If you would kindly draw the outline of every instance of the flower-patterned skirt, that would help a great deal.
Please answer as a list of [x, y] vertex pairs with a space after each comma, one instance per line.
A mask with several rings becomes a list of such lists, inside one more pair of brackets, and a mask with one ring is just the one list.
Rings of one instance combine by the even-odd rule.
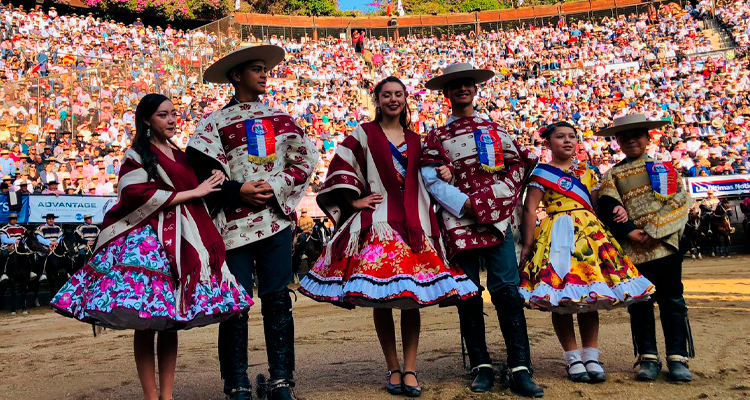
[[166, 255], [152, 227], [147, 225], [113, 241], [93, 256], [90, 262], [70, 278], [49, 303], [60, 313], [81, 321], [116, 329], [159, 330], [172, 330], [185, 329], [217, 323], [237, 313], [247, 310], [253, 303], [248, 294], [239, 284], [228, 281], [212, 273], [209, 282], [198, 284], [192, 297], [182, 309], [178, 306], [177, 286], [171, 274]]
[[[526, 307], [561, 313], [579, 313], [630, 305], [633, 302], [647, 300], [654, 291], [654, 286], [649, 280], [640, 274], [614, 237], [604, 227], [595, 215], [586, 210], [574, 210], [553, 214], [543, 220], [535, 233], [534, 252], [530, 260], [521, 268], [519, 290], [526, 302]], [[571, 234], [569, 270], [563, 272], [554, 266], [555, 260], [551, 250], [557, 247], [554, 239], [559, 239], [561, 232], [554, 231], [554, 224], [561, 218], [570, 218], [573, 228]]]
[[369, 234], [361, 251], [357, 255], [344, 257], [327, 264], [325, 251], [308, 274], [300, 283], [300, 293], [319, 301], [329, 302], [347, 308], [358, 306], [409, 309], [437, 305], [449, 305], [477, 295], [478, 289], [458, 266], [447, 266], [429, 243], [425, 245], [425, 250], [419, 253], [414, 252], [395, 231], [392, 240], [382, 240]]

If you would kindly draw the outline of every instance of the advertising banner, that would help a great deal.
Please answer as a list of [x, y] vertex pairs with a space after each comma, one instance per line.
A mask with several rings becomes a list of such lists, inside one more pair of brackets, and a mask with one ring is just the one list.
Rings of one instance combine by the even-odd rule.
[[686, 187], [689, 194], [694, 198], [698, 198], [707, 197], [707, 190], [713, 190], [715, 196], [719, 197], [724, 196], [746, 195], [750, 193], [750, 174], [743, 174], [741, 175], [726, 175], [707, 177], [686, 178]]
[[40, 223], [45, 222], [44, 216], [51, 213], [57, 216], [56, 223], [79, 223], [83, 222], [83, 216], [87, 214], [93, 215], [93, 224], [100, 224], [103, 222], [104, 214], [115, 205], [118, 197], [108, 196], [65, 196], [43, 195], [33, 195], [29, 197], [28, 218], [28, 223]]
[[19, 204], [15, 207], [10, 207], [9, 195], [0, 195], [0, 224], [4, 225], [8, 223], [8, 218], [9, 214], [14, 213], [18, 215], [18, 223], [26, 223], [29, 212], [29, 196], [18, 196], [18, 200]]

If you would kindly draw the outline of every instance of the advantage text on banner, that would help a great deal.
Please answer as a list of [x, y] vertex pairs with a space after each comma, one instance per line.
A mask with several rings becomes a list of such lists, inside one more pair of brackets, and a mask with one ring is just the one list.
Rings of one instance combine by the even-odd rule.
[[117, 197], [107, 196], [65, 196], [43, 195], [32, 195], [29, 199], [29, 212], [28, 223], [40, 223], [45, 222], [44, 215], [51, 213], [57, 216], [56, 223], [79, 223], [83, 222], [83, 216], [90, 213], [93, 217], [93, 223], [100, 224], [103, 222], [104, 214], [117, 203]]

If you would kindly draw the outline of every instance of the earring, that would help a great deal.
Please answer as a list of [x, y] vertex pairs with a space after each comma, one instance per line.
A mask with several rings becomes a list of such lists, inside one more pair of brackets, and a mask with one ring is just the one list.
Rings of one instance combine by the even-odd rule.
[[146, 133], [147, 138], [151, 136], [150, 126], [149, 128], [148, 126]]

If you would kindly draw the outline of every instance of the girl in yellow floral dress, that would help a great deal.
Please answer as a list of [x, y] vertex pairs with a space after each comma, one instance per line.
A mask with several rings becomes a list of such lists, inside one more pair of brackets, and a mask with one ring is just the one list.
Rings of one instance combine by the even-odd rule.
[[[526, 302], [527, 307], [551, 311], [554, 329], [563, 348], [569, 378], [576, 382], [604, 382], [606, 376], [599, 360], [598, 338], [599, 322], [597, 310], [625, 306], [635, 301], [646, 300], [653, 291], [653, 284], [640, 274], [614, 238], [601, 223], [594, 212], [598, 180], [594, 172], [583, 163], [577, 165], [573, 160], [578, 142], [576, 129], [567, 122], [558, 122], [542, 130], [541, 135], [553, 156], [551, 163], [538, 165], [532, 174], [525, 201], [523, 221], [521, 226], [523, 245], [521, 254], [520, 291]], [[579, 329], [582, 341], [582, 352], [578, 349], [572, 316], [578, 314]], [[536, 228], [537, 210], [541, 201], [548, 216]], [[625, 209], [616, 210], [618, 220], [627, 220]]]

